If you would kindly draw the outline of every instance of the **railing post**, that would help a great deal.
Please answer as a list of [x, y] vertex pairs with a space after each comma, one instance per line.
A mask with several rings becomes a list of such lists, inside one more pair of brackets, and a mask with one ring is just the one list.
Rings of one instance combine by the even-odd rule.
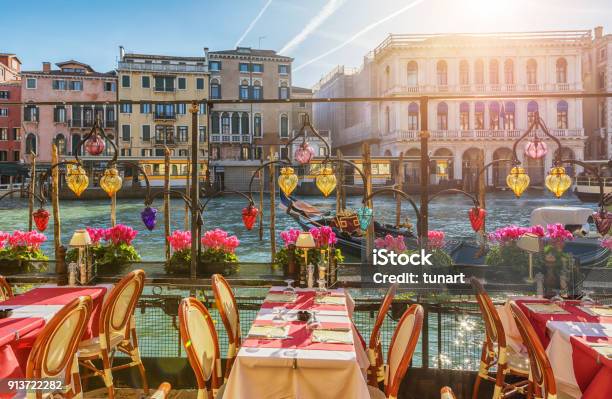
[[428, 194], [429, 172], [429, 166], [428, 143], [429, 136], [428, 125], [428, 97], [421, 97], [420, 102], [420, 109], [419, 107], [421, 121], [420, 144], [421, 159], [420, 164], [421, 169], [420, 196], [420, 229], [421, 233], [419, 238], [422, 246], [426, 245], [428, 234]]
[[428, 322], [429, 310], [428, 305], [423, 306], [424, 311], [424, 315], [423, 320], [421, 340], [422, 350], [422, 369], [429, 369], [429, 329]]
[[198, 137], [198, 102], [194, 101], [191, 106], [190, 111], [192, 115], [191, 157], [191, 191], [190, 195], [191, 203], [191, 234], [192, 238], [191, 247], [191, 254], [190, 277], [195, 280], [199, 256], [199, 228], [198, 224], [199, 214], [199, 166], [198, 157], [199, 153], [198, 144], [199, 144]]

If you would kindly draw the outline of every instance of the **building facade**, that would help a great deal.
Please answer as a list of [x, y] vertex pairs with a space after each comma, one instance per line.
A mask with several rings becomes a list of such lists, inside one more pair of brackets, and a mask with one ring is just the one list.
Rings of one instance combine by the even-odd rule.
[[2, 103], [17, 102], [21, 101], [21, 85], [20, 74], [21, 62], [15, 54], [0, 53], [0, 165], [0, 184], [1, 186], [13, 183], [19, 174], [17, 166], [22, 159], [21, 146], [21, 106], [4, 104]]
[[[47, 164], [51, 162], [51, 147], [53, 143], [57, 144], [60, 155], [69, 156], [82, 151], [78, 146], [82, 137], [89, 132], [96, 118], [100, 118], [101, 124], [107, 134], [116, 136], [117, 115], [115, 106], [111, 104], [73, 105], [25, 105], [22, 109], [22, 153], [27, 154], [34, 152], [38, 157], [38, 163]], [[103, 73], [95, 71], [91, 66], [74, 60], [55, 64], [59, 69], [52, 69], [50, 62], [43, 62], [42, 71], [22, 71], [21, 97], [23, 102], [83, 102], [116, 101], [116, 76], [113, 72]]]
[[[591, 98], [585, 100], [584, 114], [585, 130], [588, 137], [585, 153], [586, 158], [594, 160], [612, 159], [612, 98]], [[592, 46], [585, 55], [583, 64], [585, 89], [590, 92], [612, 92], [612, 34], [604, 34], [603, 27], [595, 27], [594, 32], [594, 38]]]
[[[432, 167], [432, 181], [460, 179], [475, 175], [478, 155], [484, 150], [484, 162], [511, 157], [513, 140], [526, 130], [535, 112], [539, 112], [552, 134], [562, 142], [564, 156], [583, 160], [586, 137], [583, 126], [583, 100], [574, 98], [529, 98], [529, 93], [548, 93], [556, 95], [584, 91], [582, 80], [582, 56], [591, 44], [591, 31], [504, 34], [446, 35], [391, 35], [367, 56], [361, 69], [351, 74], [339, 73], [321, 84], [317, 97], [325, 97], [332, 86], [343, 82], [346, 92], [390, 97], [412, 95], [459, 95], [500, 94], [525, 95], [525, 100], [461, 100], [429, 101], [428, 120], [430, 134], [429, 151], [435, 163]], [[410, 159], [420, 157], [419, 131], [421, 124], [418, 102], [391, 102], [365, 105], [361, 116], [355, 116], [355, 107], [345, 107], [339, 133], [347, 136], [353, 128], [362, 132], [356, 139], [380, 139], [380, 155], [398, 156], [401, 152]], [[551, 149], [544, 159], [534, 162], [523, 158], [523, 142], [519, 148], [519, 160], [524, 161], [534, 185], [541, 184], [547, 170], [552, 166], [554, 142], [545, 140]], [[502, 185], [509, 169], [509, 165], [501, 165], [488, 174], [488, 184]], [[407, 179], [415, 181], [419, 179], [418, 162], [408, 162]], [[315, 108], [316, 120], [322, 119]]]
[[[331, 150], [332, 144], [329, 130], [322, 130], [317, 127], [313, 120], [313, 103], [305, 101], [303, 102], [296, 102], [292, 103], [292, 138], [298, 135], [301, 129], [304, 125], [304, 118], [309, 118], [310, 122], [317, 130], [320, 136], [322, 136], [325, 142], [315, 136], [309, 128], [305, 128], [305, 141], [310, 145], [314, 152], [314, 157], [325, 157], [329, 155], [327, 151], [327, 145]], [[293, 86], [291, 89], [291, 97], [296, 100], [303, 99], [310, 99], [314, 96], [312, 89]], [[300, 137], [293, 142], [290, 149], [285, 153], [289, 159], [293, 160], [295, 152], [299, 147], [303, 143], [304, 139]], [[287, 151], [281, 148], [281, 152]]]
[[[189, 157], [192, 129], [191, 100], [208, 98], [208, 69], [206, 55], [191, 57], [125, 53], [121, 46], [117, 71], [118, 77], [118, 89], [119, 111], [118, 141], [121, 155], [137, 157], [163, 157], [166, 146], [170, 151], [172, 156], [185, 158]], [[204, 159], [207, 155], [207, 118], [205, 105], [200, 105], [198, 115], [198, 131], [200, 147], [200, 157]], [[146, 101], [139, 104], [131, 104], [129, 101]]]

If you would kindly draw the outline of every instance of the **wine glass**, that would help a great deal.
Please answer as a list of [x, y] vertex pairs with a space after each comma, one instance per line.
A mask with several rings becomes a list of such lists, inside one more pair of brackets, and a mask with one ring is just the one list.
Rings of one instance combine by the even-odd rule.
[[284, 321], [283, 315], [282, 313], [284, 309], [284, 307], [274, 307], [273, 310], [273, 321]]
[[327, 282], [326, 279], [319, 279], [318, 281], [317, 279], [318, 285], [318, 293], [323, 296], [324, 295], [327, 293], [326, 282]]
[[583, 290], [582, 293], [581, 302], [585, 304], [595, 304], [595, 300], [589, 295], [593, 294], [593, 292], [592, 290]]
[[283, 293], [286, 294], [295, 294], [296, 292], [295, 288], [291, 285], [295, 282], [294, 281], [293, 279], [287, 279], [283, 281], [288, 285], [284, 288]]
[[552, 291], [556, 294], [550, 299], [552, 303], [560, 304], [564, 301], [560, 294], [561, 292], [561, 290], [560, 289], [556, 289]]
[[315, 310], [311, 310], [310, 312], [311, 316], [307, 322], [307, 328], [312, 330], [317, 328], [321, 325], [319, 321], [316, 316], [316, 314], [319, 312]]

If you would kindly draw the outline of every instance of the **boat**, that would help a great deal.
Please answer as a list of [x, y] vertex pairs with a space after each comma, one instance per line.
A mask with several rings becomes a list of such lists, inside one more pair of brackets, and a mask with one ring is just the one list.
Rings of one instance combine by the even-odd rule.
[[[600, 191], [599, 182], [597, 178], [585, 171], [586, 172], [576, 177], [575, 195], [583, 202], [600, 202]], [[612, 203], [612, 165], [610, 160], [599, 160], [597, 161], [585, 161], [586, 164], [600, 168], [603, 177], [604, 185], [604, 194], [608, 195]]]
[[[327, 226], [331, 227], [335, 234], [338, 240], [336, 246], [342, 250], [343, 254], [357, 257], [361, 257], [364, 253], [365, 249], [365, 237], [359, 227], [357, 218], [354, 212], [350, 211], [346, 211], [337, 215], [322, 211], [304, 201], [299, 200], [290, 196], [286, 196], [281, 190], [280, 195], [281, 208], [299, 224], [302, 229], [307, 230], [314, 227]], [[405, 237], [406, 245], [413, 248], [417, 246], [417, 240], [409, 226], [395, 226], [374, 221], [374, 229], [376, 237], [383, 237], [389, 234], [395, 236], [401, 235]], [[338, 226], [340, 222], [343, 227]]]

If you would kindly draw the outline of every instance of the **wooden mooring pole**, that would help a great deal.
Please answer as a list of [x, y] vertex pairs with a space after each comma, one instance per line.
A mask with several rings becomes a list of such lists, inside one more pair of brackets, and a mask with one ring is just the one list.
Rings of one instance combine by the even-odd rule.
[[[269, 184], [270, 206], [270, 236], [271, 262], [273, 262], [275, 257], [276, 251], [275, 222], [275, 197], [276, 189], [275, 185], [276, 181], [275, 174], [275, 165], [270, 163], [269, 168]], [[271, 161], [275, 159], [274, 150], [274, 146], [270, 146], [270, 159]]]
[[[395, 188], [399, 190], [403, 191], [404, 179], [404, 155], [402, 151], [399, 156], [398, 166], [397, 173], [395, 181], [396, 181]], [[401, 203], [402, 199], [400, 195], [396, 195], [396, 218], [395, 225], [398, 226], [401, 224]]]
[[35, 198], [34, 198], [36, 183], [36, 160], [37, 156], [33, 151], [30, 153], [31, 157], [31, 161], [30, 182], [28, 192], [29, 208], [28, 223], [28, 227], [29, 231], [33, 231], [33, 222], [34, 202]]
[[[365, 178], [364, 187], [366, 197], [370, 197], [372, 190], [371, 156], [370, 151], [370, 143], [364, 142], [362, 146], [363, 160], [364, 161], [362, 165]], [[366, 231], [366, 251], [365, 258], [369, 260], [371, 257], [374, 246], [374, 240], [375, 234], [374, 227], [374, 223], [370, 223]], [[371, 209], [373, 209], [373, 200], [369, 198], [366, 205]]]
[[164, 208], [164, 227], [165, 241], [164, 239], [165, 247], [165, 258], [167, 262], [170, 258], [170, 246], [167, 237], [170, 236], [170, 195], [169, 191], [170, 189], [170, 150], [165, 146], [164, 155], [164, 194], [163, 196], [164, 200], [163, 204]]
[[[61, 248], [61, 226], [59, 204], [59, 167], [54, 167], [51, 172], [52, 182], [51, 190], [52, 208], [54, 227], [54, 243], [55, 255], [56, 261], [62, 257], [60, 246]], [[53, 165], [57, 164], [59, 160], [58, 148], [56, 144], [52, 144], [51, 163]]]
[[[259, 240], [262, 241], [264, 233], [263, 221], [264, 215], [264, 172], [263, 168], [258, 171], [259, 189]], [[263, 159], [260, 159], [260, 165], [264, 164], [263, 163]]]

